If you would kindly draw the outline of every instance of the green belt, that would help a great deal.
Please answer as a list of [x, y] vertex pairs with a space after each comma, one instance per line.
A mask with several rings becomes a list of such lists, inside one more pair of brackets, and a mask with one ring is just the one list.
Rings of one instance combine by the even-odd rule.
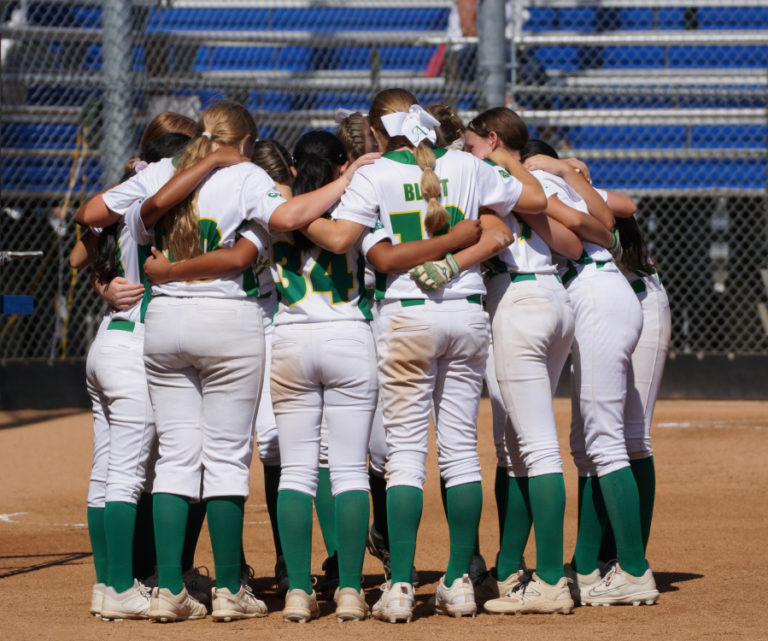
[[[400, 302], [402, 307], [408, 307], [415, 306], [424, 305], [427, 299], [401, 299]], [[476, 304], [482, 304], [482, 296], [479, 294], [474, 294], [467, 297], [466, 300], [471, 303]]]
[[120, 330], [124, 331], [133, 332], [135, 327], [135, 322], [122, 320], [112, 320], [108, 325], [107, 330]]
[[644, 293], [647, 289], [643, 279], [638, 279], [631, 282], [630, 284], [633, 290], [638, 294]]
[[[578, 271], [575, 264], [570, 263], [568, 268], [562, 277], [562, 281], [565, 286], [574, 279], [578, 275]], [[594, 264], [597, 268], [601, 268], [605, 265], [611, 261], [592, 261], [588, 262], [583, 262], [577, 263], [582, 265], [587, 264]]]
[[525, 281], [536, 280], [536, 275], [533, 273], [517, 273], [509, 272], [510, 278], [513, 283], [521, 282]]

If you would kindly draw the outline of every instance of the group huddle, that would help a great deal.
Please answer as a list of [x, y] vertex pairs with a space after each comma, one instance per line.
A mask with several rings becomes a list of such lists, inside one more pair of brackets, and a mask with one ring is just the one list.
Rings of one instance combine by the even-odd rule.
[[[367, 114], [341, 114], [338, 132], [313, 131], [302, 136], [291, 153], [275, 140], [259, 140], [256, 124], [244, 106], [229, 102], [213, 104], [196, 123], [176, 114], [162, 114], [146, 128], [137, 158], [121, 182], [89, 200], [77, 214], [87, 230], [69, 258], [76, 268], [93, 262], [93, 285], [111, 306], [88, 353], [87, 378], [94, 411], [94, 456], [88, 496], [88, 522], [96, 569], [90, 612], [106, 620], [149, 618], [161, 622], [205, 618], [221, 621], [266, 616], [268, 608], [252, 592], [241, 538], [255, 433], [275, 546], [277, 589], [285, 594], [284, 620], [307, 623], [319, 613], [310, 565], [314, 500], [328, 555], [318, 590], [335, 600], [337, 620], [411, 621], [414, 609], [415, 547], [422, 511], [429, 424], [434, 422], [450, 549], [448, 565], [433, 597], [436, 614], [473, 617], [481, 607], [488, 613], [571, 612], [575, 605], [653, 604], [659, 596], [646, 556], [655, 489], [650, 424], [669, 342], [669, 306], [659, 276], [634, 219], [635, 205], [626, 195], [592, 187], [588, 166], [575, 159], [561, 160], [545, 142], [529, 139], [528, 127], [508, 108], [491, 108], [465, 126], [445, 104], [422, 108], [405, 89], [387, 89], [376, 95]], [[495, 566], [488, 572], [477, 547], [483, 484], [477, 450], [477, 416], [484, 378], [491, 398], [497, 459], [495, 488], [501, 539]], [[571, 562], [563, 565], [564, 480], [551, 399], [569, 352], [572, 360], [571, 452], [579, 473], [579, 525]], [[386, 581], [371, 608], [361, 587], [365, 546], [383, 561]], [[216, 581], [194, 568], [195, 545], [207, 515]], [[522, 557], [532, 527], [536, 543], [535, 569], [528, 570]]]

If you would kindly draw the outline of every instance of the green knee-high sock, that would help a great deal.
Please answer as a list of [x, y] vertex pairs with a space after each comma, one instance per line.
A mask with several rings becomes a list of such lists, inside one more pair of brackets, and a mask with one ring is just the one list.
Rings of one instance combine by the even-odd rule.
[[532, 522], [529, 493], [529, 477], [507, 477], [507, 501], [505, 515], [505, 525], [498, 557], [496, 570], [498, 579], [502, 581], [519, 570], [530, 532]]
[[308, 595], [313, 592], [310, 573], [311, 559], [312, 529], [312, 496], [293, 490], [283, 490], [278, 493], [277, 512], [279, 530], [289, 579], [289, 589], [303, 589]]
[[502, 467], [496, 467], [495, 485], [494, 490], [498, 515], [499, 529], [499, 543], [501, 546], [505, 524], [507, 504], [508, 488], [509, 482], [506, 468]]
[[467, 573], [477, 546], [479, 525], [482, 507], [482, 489], [480, 481], [458, 485], [447, 489], [446, 493], [450, 544], [450, 554], [444, 582], [448, 587], [458, 578]]
[[640, 517], [640, 506], [637, 486], [630, 466], [598, 478], [602, 492], [606, 509], [616, 540], [618, 562], [625, 571], [634, 576], [641, 576], [646, 570], [645, 555], [642, 540]]
[[281, 469], [280, 465], [272, 466], [264, 465], [264, 480], [266, 503], [270, 521], [275, 549], [277, 558], [282, 556], [283, 552], [279, 532], [277, 520], [277, 500]]
[[347, 491], [335, 496], [335, 510], [338, 551], [339, 577], [339, 588], [349, 587], [359, 590], [361, 586], [362, 576], [362, 571], [368, 527], [369, 504], [368, 493], [363, 491]]
[[423, 507], [423, 493], [421, 489], [409, 486], [398, 486], [387, 489], [387, 506], [391, 562], [392, 568], [391, 580], [392, 584], [400, 582], [411, 583], [411, 571], [414, 562], [417, 534]]
[[182, 571], [185, 572], [194, 567], [194, 560], [196, 548], [206, 514], [206, 505], [201, 501], [189, 502], [189, 506], [182, 556]]
[[537, 555], [536, 572], [542, 580], [551, 585], [556, 584], [563, 576], [563, 529], [565, 505], [565, 488], [562, 474], [552, 473], [529, 478], [529, 492]]
[[388, 538], [387, 510], [386, 501], [386, 480], [376, 475], [369, 469], [369, 481], [373, 520], [372, 524], [375, 530], [383, 537], [388, 550], [389, 545]]
[[135, 528], [133, 550], [133, 576], [141, 580], [145, 579], [155, 572], [156, 559], [154, 541], [154, 533], [152, 511], [152, 495], [148, 493], [142, 493], [137, 504], [136, 523]]
[[159, 493], [154, 495], [153, 504], [153, 513], [156, 551], [158, 562], [158, 587], [168, 589], [174, 594], [179, 594], [184, 587], [182, 576], [181, 561], [190, 502], [188, 498], [171, 494]]
[[315, 507], [323, 538], [327, 553], [329, 557], [333, 556], [337, 550], [337, 537], [335, 529], [334, 500], [331, 489], [330, 472], [328, 468], [320, 467], [318, 474], [318, 484], [315, 499]]
[[642, 459], [630, 460], [631, 469], [637, 485], [639, 496], [643, 547], [646, 551], [650, 533], [654, 506], [655, 494], [655, 468], [653, 456]]
[[104, 527], [104, 508], [87, 507], [87, 519], [89, 536], [91, 544], [96, 575], [96, 583], [108, 584], [108, 563], [107, 556], [106, 537]]
[[109, 585], [119, 593], [129, 589], [133, 584], [133, 543], [137, 509], [135, 504], [126, 502], [110, 501], [105, 504], [104, 523], [106, 537], [109, 574]]
[[245, 498], [241, 496], [224, 496], [207, 499], [206, 504], [206, 512], [214, 559], [217, 587], [227, 588], [232, 594], [236, 594], [240, 589], [243, 519]]
[[586, 575], [594, 571], [597, 567], [598, 556], [605, 523], [607, 518], [601, 490], [597, 477], [592, 476], [586, 477], [579, 476], [578, 493], [578, 534], [572, 563], [574, 568], [578, 573]]

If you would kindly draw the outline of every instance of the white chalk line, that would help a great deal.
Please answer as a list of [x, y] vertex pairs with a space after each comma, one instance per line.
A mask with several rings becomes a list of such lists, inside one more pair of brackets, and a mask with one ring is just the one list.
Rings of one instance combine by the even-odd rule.
[[654, 427], [665, 428], [694, 429], [727, 429], [752, 430], [759, 431], [768, 430], [768, 425], [760, 424], [750, 424], [750, 420], [739, 420], [735, 419], [732, 421], [699, 421], [663, 422], [655, 423]]

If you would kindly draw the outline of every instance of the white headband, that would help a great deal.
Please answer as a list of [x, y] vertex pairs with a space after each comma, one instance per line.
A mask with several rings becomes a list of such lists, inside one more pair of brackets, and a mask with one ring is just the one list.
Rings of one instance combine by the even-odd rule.
[[348, 117], [358, 112], [362, 117], [367, 117], [367, 113], [362, 112], [355, 110], [344, 108], [338, 108], [335, 113], [335, 121], [340, 124]]
[[202, 132], [201, 136], [206, 137], [209, 139], [212, 139], [212, 133], [207, 131], [203, 131], [205, 132]]
[[388, 134], [393, 137], [398, 136], [405, 136], [415, 146], [425, 139], [434, 144], [436, 140], [435, 127], [439, 126], [439, 121], [417, 104], [413, 104], [407, 113], [398, 112], [382, 116], [382, 123]]

